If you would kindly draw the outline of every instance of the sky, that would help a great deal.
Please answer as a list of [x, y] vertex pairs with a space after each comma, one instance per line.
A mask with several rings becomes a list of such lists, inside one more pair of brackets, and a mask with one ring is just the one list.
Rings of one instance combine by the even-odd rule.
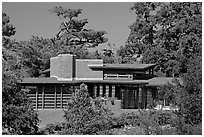
[[72, 9], [76, 8], [80, 8], [83, 10], [81, 15], [78, 17], [81, 19], [88, 19], [88, 23], [85, 27], [89, 29], [99, 30], [103, 30], [108, 33], [104, 36], [108, 38], [108, 42], [113, 43], [117, 46], [116, 47], [124, 46], [130, 32], [129, 26], [134, 22], [136, 18], [134, 12], [130, 12], [130, 7], [134, 4], [129, 2], [75, 2], [77, 3], [69, 2], [64, 3], [54, 2], [12, 2], [2, 2], [2, 11], [6, 13], [10, 18], [11, 23], [15, 26], [16, 30], [16, 34], [12, 38], [19, 40], [29, 40], [33, 36], [37, 36], [46, 38], [50, 38], [55, 36], [59, 29], [59, 26], [61, 22], [59, 18], [53, 14], [49, 14], [49, 10], [56, 6], [61, 6], [64, 8], [68, 8]]

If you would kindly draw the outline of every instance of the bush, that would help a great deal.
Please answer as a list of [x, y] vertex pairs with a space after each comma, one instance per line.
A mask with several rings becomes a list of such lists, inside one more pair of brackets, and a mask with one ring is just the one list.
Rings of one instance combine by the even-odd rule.
[[123, 127], [118, 129], [114, 129], [110, 130], [112, 131], [112, 134], [117, 135], [145, 135], [145, 133], [143, 129], [144, 128], [142, 128], [139, 126], [134, 126], [130, 125], [126, 126], [126, 125]]
[[66, 127], [66, 123], [62, 122], [63, 123], [52, 123], [45, 125], [47, 126], [43, 128], [38, 131], [38, 134], [41, 135], [49, 135], [58, 134], [62, 134], [63, 129]]
[[[137, 134], [156, 135], [163, 135], [178, 134], [176, 129], [174, 126], [177, 122], [177, 118], [175, 114], [173, 112], [169, 111], [158, 111], [152, 110], [148, 111], [144, 110], [139, 110], [139, 112], [138, 114], [131, 112], [133, 113], [126, 113], [117, 118], [115, 118], [115, 127], [117, 125], [121, 134], [125, 134], [124, 132], [122, 133], [120, 131], [123, 130], [128, 131], [125, 133], [130, 134]], [[125, 127], [129, 127], [130, 129], [131, 130], [127, 130], [123, 128]], [[142, 130], [137, 130], [140, 128]], [[115, 134], [116, 132], [112, 133]]]

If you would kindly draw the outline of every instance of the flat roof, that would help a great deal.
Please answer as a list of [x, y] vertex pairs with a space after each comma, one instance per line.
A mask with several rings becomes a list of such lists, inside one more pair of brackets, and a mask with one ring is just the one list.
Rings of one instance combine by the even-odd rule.
[[97, 65], [93, 64], [87, 65], [92, 69], [118, 69], [133, 70], [144, 70], [155, 67], [157, 65], [155, 64], [141, 64], [137, 63], [135, 64], [109, 64]]
[[123, 80], [59, 80], [56, 78], [50, 78], [41, 77], [39, 78], [23, 78], [22, 81], [18, 82], [21, 84], [76, 84], [85, 83], [102, 84], [125, 84], [129, 85], [140, 84], [148, 84], [148, 81], [146, 80], [127, 80], [129, 81]]

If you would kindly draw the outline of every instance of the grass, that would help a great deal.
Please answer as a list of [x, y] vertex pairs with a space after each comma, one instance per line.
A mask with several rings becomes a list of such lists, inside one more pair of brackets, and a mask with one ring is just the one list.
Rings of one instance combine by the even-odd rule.
[[54, 123], [64, 122], [65, 121], [64, 116], [63, 118], [64, 113], [62, 109], [55, 109], [57, 110], [53, 109], [46, 109], [42, 110], [38, 110], [39, 117], [41, 121], [39, 125], [40, 128], [45, 127], [47, 124]]
[[[38, 110], [39, 117], [41, 121], [39, 125], [40, 128], [44, 127], [48, 124], [52, 123], [56, 123], [65, 122], [65, 120], [63, 116], [64, 114], [63, 109], [45, 109], [43, 110]], [[117, 116], [118, 116], [123, 113], [133, 112], [137, 113], [139, 111], [136, 109], [121, 109], [119, 110], [114, 110], [112, 111], [116, 117]]]

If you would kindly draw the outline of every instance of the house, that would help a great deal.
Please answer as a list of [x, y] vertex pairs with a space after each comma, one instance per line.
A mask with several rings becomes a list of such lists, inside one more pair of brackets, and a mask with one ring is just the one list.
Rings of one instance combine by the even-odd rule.
[[132, 109], [145, 108], [149, 105], [153, 105], [153, 101], [157, 99], [157, 87], [165, 84], [174, 78], [158, 77], [154, 77], [154, 68], [157, 64], [104, 64], [102, 59], [76, 59], [76, 55], [66, 54], [61, 54], [56, 57], [52, 57], [50, 60], [50, 69], [43, 72], [42, 73], [50, 77], [24, 78], [20, 83], [23, 88], [27, 88], [31, 90], [28, 94], [29, 98], [31, 98], [33, 107], [36, 109], [61, 109], [66, 107], [67, 102], [70, 98], [72, 93], [78, 88], [80, 84], [85, 83], [87, 86], [89, 93], [92, 98], [98, 97], [100, 96], [114, 99], [119, 109]]

